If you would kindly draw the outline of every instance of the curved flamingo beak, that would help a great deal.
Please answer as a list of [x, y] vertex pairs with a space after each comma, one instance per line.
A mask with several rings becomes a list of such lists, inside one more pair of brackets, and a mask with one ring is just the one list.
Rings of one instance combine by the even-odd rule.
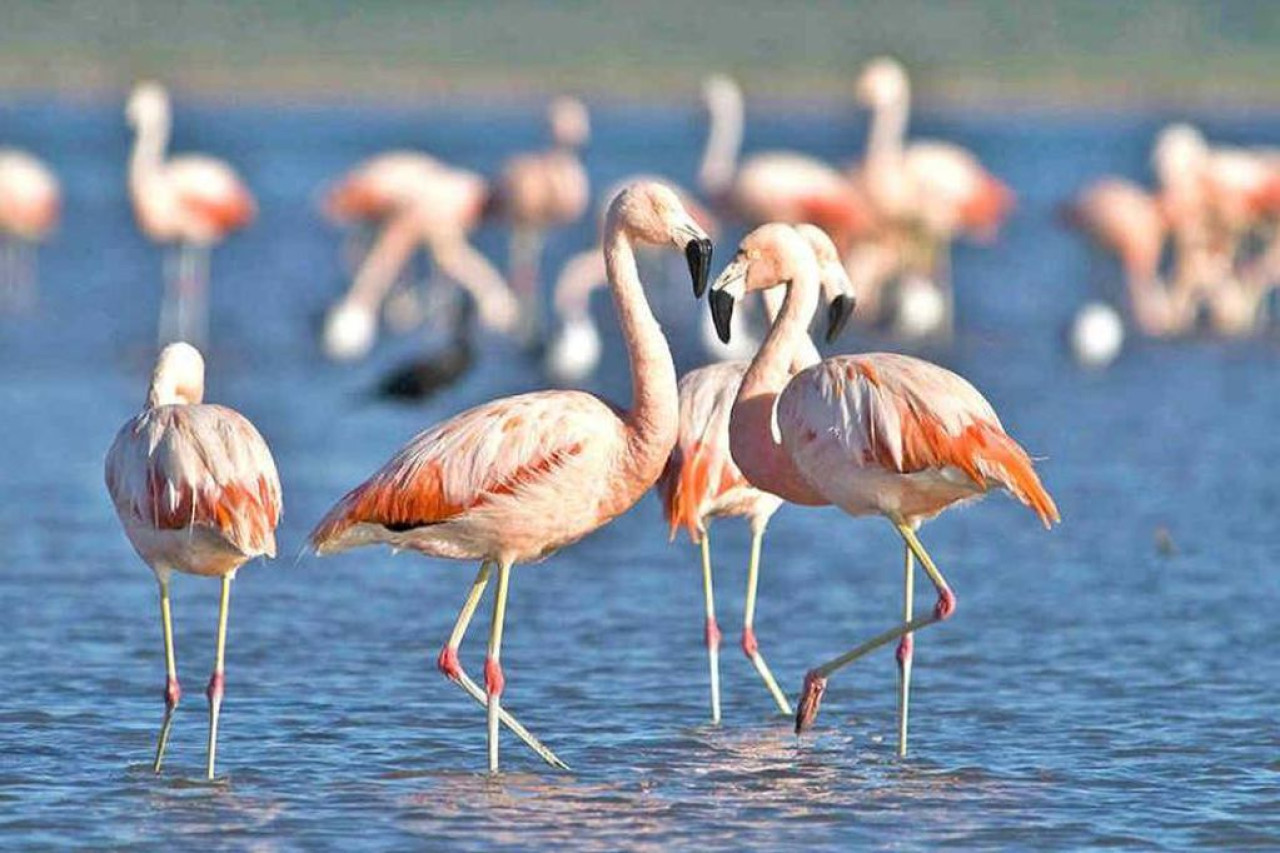
[[828, 324], [825, 336], [826, 343], [832, 343], [842, 332], [847, 325], [856, 305], [856, 298], [841, 293], [833, 299], [828, 308]]
[[691, 239], [685, 246], [685, 254], [691, 276], [695, 298], [701, 299], [706, 290], [708, 281], [713, 248], [711, 240], [703, 235]]

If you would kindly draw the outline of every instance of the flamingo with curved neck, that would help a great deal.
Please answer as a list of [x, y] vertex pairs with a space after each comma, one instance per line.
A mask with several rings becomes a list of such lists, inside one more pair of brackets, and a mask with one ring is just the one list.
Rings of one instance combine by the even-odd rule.
[[[510, 569], [514, 564], [538, 560], [592, 532], [630, 508], [657, 480], [676, 440], [678, 409], [675, 371], [668, 345], [648, 304], [634, 260], [637, 244], [676, 247], [685, 254], [698, 296], [705, 290], [711, 242], [669, 188], [655, 183], [637, 183], [620, 192], [609, 208], [604, 245], [605, 263], [631, 366], [633, 400], [630, 409], [621, 412], [596, 396], [577, 391], [543, 391], [501, 399], [476, 407], [417, 435], [378, 472], [339, 501], [310, 537], [318, 553], [325, 554], [375, 542], [439, 557], [480, 561], [479, 572], [438, 663], [441, 670], [487, 709], [490, 770], [498, 767], [498, 723], [505, 723], [552, 765], [564, 765], [500, 707], [504, 681], [500, 658]], [[458, 648], [496, 564], [498, 577], [483, 692], [458, 664]]]

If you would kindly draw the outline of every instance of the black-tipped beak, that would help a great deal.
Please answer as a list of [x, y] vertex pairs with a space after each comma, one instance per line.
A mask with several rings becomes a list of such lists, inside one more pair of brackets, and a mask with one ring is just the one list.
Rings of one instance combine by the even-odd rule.
[[856, 302], [853, 297], [842, 294], [837, 296], [830, 304], [828, 310], [828, 325], [825, 337], [826, 343], [832, 343], [842, 332], [846, 326], [854, 310]]
[[710, 239], [702, 237], [693, 239], [685, 246], [685, 253], [691, 277], [695, 297], [701, 299], [707, 288], [713, 248]]
[[714, 323], [718, 336], [723, 343], [729, 344], [731, 335], [731, 323], [735, 300], [731, 294], [722, 289], [711, 291], [709, 298], [710, 306]]

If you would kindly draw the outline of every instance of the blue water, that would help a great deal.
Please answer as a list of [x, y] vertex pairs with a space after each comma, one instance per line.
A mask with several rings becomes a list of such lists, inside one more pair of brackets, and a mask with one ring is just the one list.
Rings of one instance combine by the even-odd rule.
[[[960, 597], [955, 618], [918, 636], [911, 757], [894, 757], [896, 665], [888, 648], [833, 678], [816, 731], [797, 740], [735, 648], [745, 571], [746, 530], [730, 521], [713, 528], [721, 622], [726, 631], [724, 725], [709, 726], [699, 576], [694, 548], [668, 543], [654, 499], [568, 551], [514, 574], [504, 654], [508, 705], [575, 769], [553, 773], [511, 737], [504, 741], [502, 776], [485, 775], [483, 712], [433, 670], [474, 568], [369, 549], [322, 561], [297, 554], [318, 515], [420, 428], [490, 397], [540, 387], [539, 370], [503, 341], [487, 340], [468, 380], [420, 408], [369, 403], [363, 390], [418, 343], [388, 338], [367, 364], [337, 368], [318, 357], [314, 316], [341, 285], [335, 236], [309, 207], [322, 182], [368, 152], [415, 144], [482, 172], [541, 139], [537, 108], [464, 106], [400, 113], [317, 108], [178, 107], [175, 147], [211, 151], [237, 162], [261, 202], [261, 222], [216, 253], [208, 396], [247, 413], [271, 442], [286, 490], [280, 561], [247, 567], [234, 586], [218, 781], [204, 783], [205, 682], [213, 658], [217, 584], [179, 577], [174, 600], [182, 699], [164, 774], [149, 772], [162, 706], [163, 662], [154, 583], [121, 534], [101, 481], [101, 460], [117, 427], [141, 405], [153, 348], [161, 263], [134, 230], [123, 191], [126, 134], [115, 107], [29, 102], [0, 106], [3, 141], [42, 152], [64, 179], [65, 224], [44, 255], [37, 313], [0, 319], [0, 838], [5, 846], [409, 847], [756, 848], [1115, 847], [1280, 847], [1279, 572], [1280, 377], [1276, 342], [1134, 344], [1108, 373], [1077, 372], [1060, 344], [1064, 322], [1108, 271], [1052, 224], [1052, 206], [1086, 178], [1109, 170], [1143, 178], [1146, 147], [1162, 116], [924, 115], [918, 128], [968, 143], [1019, 191], [1020, 208], [998, 247], [958, 249], [960, 338], [939, 360], [975, 381], [1034, 455], [1065, 519], [1048, 534], [1025, 509], [1000, 496], [930, 523], [922, 535]], [[775, 517], [766, 544], [757, 633], [775, 672], [793, 695], [805, 670], [898, 619], [901, 548], [885, 523], [790, 507]], [[661, 171], [689, 183], [702, 131], [689, 108], [598, 108], [588, 164], [597, 187], [633, 171]], [[789, 145], [833, 158], [852, 156], [864, 128], [849, 111], [803, 108], [751, 120], [748, 148]], [[661, 312], [684, 367], [697, 361], [696, 305], [685, 291], [661, 297]], [[1280, 119], [1209, 121], [1217, 138], [1280, 143]], [[620, 400], [628, 395], [619, 341], [608, 335], [605, 369], [591, 387]], [[591, 239], [591, 222], [551, 239], [549, 269]], [[479, 672], [488, 605], [463, 650], [464, 664]], [[503, 235], [483, 233], [481, 247], [501, 251]]]

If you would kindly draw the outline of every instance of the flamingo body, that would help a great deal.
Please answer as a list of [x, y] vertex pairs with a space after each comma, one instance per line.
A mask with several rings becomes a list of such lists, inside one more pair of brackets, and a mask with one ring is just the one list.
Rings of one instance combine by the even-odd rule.
[[393, 213], [403, 205], [431, 193], [441, 172], [447, 168], [436, 158], [413, 151], [392, 151], [375, 156], [355, 166], [327, 192], [323, 204], [325, 214], [337, 222], [377, 221]]
[[12, 149], [0, 149], [0, 233], [4, 233], [25, 241], [35, 242], [44, 238], [56, 225], [59, 217], [61, 196], [59, 182], [48, 167], [28, 153]]

